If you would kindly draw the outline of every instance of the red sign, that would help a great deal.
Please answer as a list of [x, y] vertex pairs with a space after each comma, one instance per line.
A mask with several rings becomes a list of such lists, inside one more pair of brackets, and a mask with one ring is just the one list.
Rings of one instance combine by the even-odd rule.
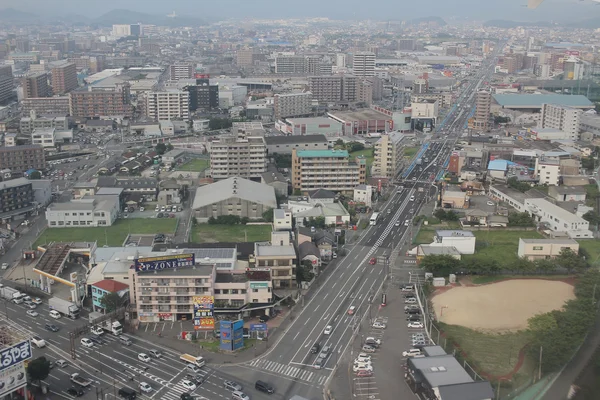
[[210, 317], [212, 318], [201, 318], [197, 321], [199, 321], [199, 325], [195, 325], [194, 328], [196, 330], [213, 330], [214, 328], [214, 318]]
[[567, 55], [574, 56], [580, 56], [580, 52], [578, 51], [569, 50], [565, 51], [566, 56]]
[[195, 73], [195, 79], [208, 79], [210, 78], [210, 74]]

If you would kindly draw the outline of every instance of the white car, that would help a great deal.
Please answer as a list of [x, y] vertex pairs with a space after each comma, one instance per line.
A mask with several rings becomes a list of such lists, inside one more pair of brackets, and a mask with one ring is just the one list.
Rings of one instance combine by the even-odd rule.
[[26, 314], [32, 317], [36, 317], [40, 314], [39, 313], [33, 310], [28, 310], [27, 309]]
[[60, 359], [56, 361], [55, 364], [56, 365], [61, 368], [64, 368], [68, 366], [68, 363], [64, 359]]
[[416, 298], [412, 297], [408, 298], [405, 298], [404, 303], [407, 304], [413, 304], [417, 303], [417, 302]]
[[407, 351], [405, 351], [402, 353], [403, 357], [414, 357], [420, 355], [421, 355], [421, 351], [418, 349], [414, 349], [414, 348]]
[[333, 329], [333, 328], [331, 325], [327, 325], [329, 326], [325, 326], [327, 327], [325, 328], [323, 333], [326, 335], [330, 335], [332, 333]]
[[157, 212], [160, 211], [160, 207], [158, 204], [155, 208], [156, 213]]
[[97, 326], [93, 326], [90, 330], [92, 333], [98, 336], [102, 335], [104, 333], [101, 327]]
[[359, 357], [356, 358], [354, 362], [355, 364], [364, 363], [371, 363], [371, 356], [369, 355], [362, 356], [362, 358], [359, 354]]
[[494, 202], [490, 201], [487, 201], [487, 205], [490, 206], [494, 206], [495, 205]]
[[143, 353], [139, 353], [138, 355], [138, 359], [143, 362], [150, 362], [151, 359], [150, 358], [147, 354]]
[[94, 346], [93, 342], [90, 339], [86, 338], [82, 338], [80, 342], [82, 346], [90, 348]]
[[396, 228], [397, 227], [401, 225], [399, 224], [401, 224], [399, 220], [398, 219], [395, 223]]
[[381, 340], [373, 337], [368, 337], [365, 339], [365, 343], [369, 344], [370, 343], [376, 343], [377, 345], [381, 345]]
[[386, 329], [386, 324], [382, 323], [378, 321], [377, 321], [373, 323], [372, 327], [378, 329]]
[[189, 391], [193, 391], [196, 389], [196, 385], [192, 382], [188, 380], [185, 379], [181, 381], [181, 385], [187, 390]]
[[142, 392], [148, 393], [152, 391], [152, 388], [148, 383], [144, 382], [140, 382], [139, 387]]
[[408, 328], [424, 328], [423, 323], [416, 321], [414, 322], [412, 322], [408, 323]]
[[353, 372], [364, 371], [373, 371], [373, 366], [370, 364], [364, 364], [362, 365], [353, 365]]
[[8, 263], [2, 263], [1, 269], [4, 270], [8, 269], [9, 265]]
[[36, 297], [31, 300], [34, 304], [38, 305], [42, 304], [42, 300], [38, 297]]

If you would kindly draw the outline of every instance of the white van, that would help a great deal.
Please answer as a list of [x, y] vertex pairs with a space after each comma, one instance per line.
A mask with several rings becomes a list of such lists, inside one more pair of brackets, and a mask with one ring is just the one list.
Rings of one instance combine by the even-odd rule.
[[55, 319], [59, 319], [61, 318], [61, 314], [58, 311], [54, 310], [50, 310], [49, 314], [50, 316], [51, 317]]

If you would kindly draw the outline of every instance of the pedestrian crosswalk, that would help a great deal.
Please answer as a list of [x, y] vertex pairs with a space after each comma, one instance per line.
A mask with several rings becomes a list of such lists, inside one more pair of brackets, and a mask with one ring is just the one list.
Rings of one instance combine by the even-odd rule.
[[[278, 374], [284, 375], [294, 379], [300, 380], [319, 385], [323, 385], [328, 376], [318, 374], [311, 370], [279, 363], [264, 359], [257, 359], [249, 362], [249, 365], [253, 367], [263, 369]], [[312, 367], [304, 367], [308, 369]]]
[[[173, 386], [169, 388], [167, 392], [160, 395], [160, 400], [181, 400], [181, 394], [186, 393], [190, 393], [190, 390], [183, 385], [181, 380], [178, 383]], [[193, 396], [195, 400], [210, 400], [206, 398], [193, 392]]]

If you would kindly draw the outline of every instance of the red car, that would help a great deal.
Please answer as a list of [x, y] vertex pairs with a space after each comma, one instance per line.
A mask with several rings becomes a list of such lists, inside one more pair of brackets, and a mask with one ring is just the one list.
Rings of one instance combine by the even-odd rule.
[[356, 374], [357, 377], [371, 377], [373, 374], [373, 372], [368, 370], [358, 370]]
[[372, 258], [369, 260], [369, 264], [371, 265], [375, 265], [376, 263], [376, 258]]

